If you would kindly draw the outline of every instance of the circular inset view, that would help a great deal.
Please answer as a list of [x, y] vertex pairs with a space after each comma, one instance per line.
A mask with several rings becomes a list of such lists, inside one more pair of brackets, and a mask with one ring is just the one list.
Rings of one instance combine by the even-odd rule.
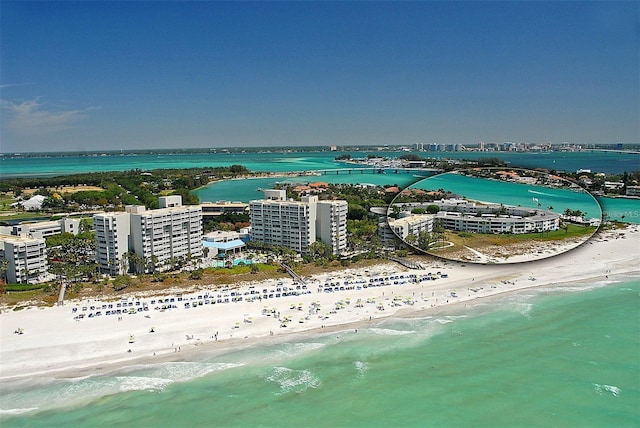
[[595, 198], [576, 184], [553, 175], [532, 170], [516, 169], [476, 168], [440, 174], [417, 182], [400, 192], [388, 207], [387, 224], [397, 237], [410, 246], [432, 255], [456, 261], [479, 263], [516, 263], [536, 260], [560, 254], [580, 245], [595, 233], [602, 219], [602, 211]]

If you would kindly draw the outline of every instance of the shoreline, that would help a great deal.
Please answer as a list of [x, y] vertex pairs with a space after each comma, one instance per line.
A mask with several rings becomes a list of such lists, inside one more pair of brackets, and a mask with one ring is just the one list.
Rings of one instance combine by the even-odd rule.
[[[307, 288], [310, 293], [251, 302], [243, 301], [200, 306], [189, 309], [153, 310], [129, 315], [74, 319], [73, 307], [99, 302], [69, 302], [63, 307], [33, 308], [8, 312], [4, 309], [0, 317], [0, 336], [3, 345], [0, 351], [0, 383], [5, 384], [40, 378], [68, 379], [105, 374], [138, 365], [182, 361], [221, 355], [249, 347], [287, 342], [302, 337], [371, 327], [389, 319], [431, 316], [449, 312], [464, 314], [478, 304], [525, 290], [567, 286], [577, 281], [610, 282], [625, 276], [638, 276], [637, 260], [640, 256], [640, 227], [632, 225], [624, 229], [602, 232], [576, 249], [557, 256], [523, 264], [483, 265], [435, 260], [426, 256], [423, 264], [428, 264], [424, 271], [409, 270], [386, 261], [366, 269], [325, 273], [314, 278]], [[320, 291], [326, 283], [364, 280], [406, 275], [405, 283], [380, 286], [331, 292]], [[198, 290], [182, 291], [183, 297], [198, 301], [197, 296], [216, 292], [202, 285]], [[240, 290], [277, 287], [277, 279], [265, 282], [242, 284]], [[425, 275], [430, 272], [439, 279], [409, 282], [409, 275]], [[152, 301], [153, 296], [131, 293], [129, 300]], [[275, 312], [267, 316], [262, 310], [266, 307]], [[135, 336], [135, 342], [129, 343], [129, 336]], [[25, 334], [16, 334], [17, 329], [23, 329]], [[166, 290], [155, 296], [167, 296]], [[293, 282], [282, 281], [282, 287]]]

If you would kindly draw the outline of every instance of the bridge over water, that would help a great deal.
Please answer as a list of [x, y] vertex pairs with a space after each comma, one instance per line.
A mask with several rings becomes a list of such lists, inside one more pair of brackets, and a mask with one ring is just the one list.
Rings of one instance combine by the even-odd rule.
[[332, 169], [314, 170], [313, 172], [323, 175], [355, 174], [391, 174], [425, 172], [431, 174], [441, 172], [441, 170], [433, 168], [422, 168], [392, 167], [354, 167], [352, 168], [344, 168]]

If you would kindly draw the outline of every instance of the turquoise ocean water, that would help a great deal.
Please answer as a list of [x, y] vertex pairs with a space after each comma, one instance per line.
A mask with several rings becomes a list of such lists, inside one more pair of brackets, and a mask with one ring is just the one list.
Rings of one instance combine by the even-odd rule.
[[[358, 330], [293, 337], [286, 343], [260, 345], [214, 357], [201, 356], [188, 361], [133, 367], [109, 375], [70, 380], [35, 380], [17, 385], [3, 386], [0, 423], [3, 427], [98, 426], [358, 426], [521, 426], [638, 427], [640, 421], [640, 279], [621, 278], [611, 284], [575, 283], [568, 287], [553, 286], [505, 295], [465, 309], [447, 309], [439, 315], [392, 319], [376, 322]], [[38, 408], [18, 415], [8, 415], [32, 408]]]
[[[210, 426], [640, 426], [640, 279], [620, 278], [610, 285], [587, 283], [533, 290], [503, 296], [466, 309], [449, 308], [441, 315], [385, 320], [354, 331], [291, 337], [287, 343], [265, 344], [215, 357], [202, 354], [187, 361], [126, 368], [116, 373], [71, 380], [35, 379], [0, 386], [0, 427], [27, 426]], [[121, 156], [66, 158], [0, 159], [0, 177], [63, 174], [86, 171], [169, 168], [242, 164], [255, 171], [304, 171], [342, 167], [333, 160], [336, 152], [280, 154]], [[497, 154], [517, 166], [574, 170], [582, 167], [611, 173], [638, 169], [638, 155], [607, 153]], [[262, 196], [258, 189], [270, 187], [272, 178], [216, 183], [197, 192], [203, 200], [248, 200]], [[413, 174], [384, 174], [274, 178], [278, 181], [318, 181], [408, 185], [420, 179]], [[640, 200], [599, 198], [604, 211], [640, 224]], [[444, 157], [473, 155], [445, 153]]]

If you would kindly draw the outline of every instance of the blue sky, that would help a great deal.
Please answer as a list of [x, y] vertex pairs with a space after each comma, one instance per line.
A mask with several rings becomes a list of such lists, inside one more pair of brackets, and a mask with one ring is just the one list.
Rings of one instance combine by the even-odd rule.
[[0, 2], [0, 71], [1, 125], [0, 146], [1, 152], [295, 145], [411, 144], [416, 142], [463, 143], [506, 141], [598, 143], [596, 142], [640, 142], [640, 2], [91, 2]]

